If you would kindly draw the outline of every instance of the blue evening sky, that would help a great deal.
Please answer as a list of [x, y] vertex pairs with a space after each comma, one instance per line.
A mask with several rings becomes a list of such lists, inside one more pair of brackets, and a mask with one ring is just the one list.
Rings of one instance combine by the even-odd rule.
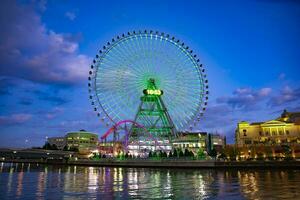
[[173, 1], [162, 0], [140, 1], [14, 1], [3, 0], [0, 7], [0, 100], [0, 147], [16, 146], [20, 147], [41, 146], [47, 137], [64, 135], [68, 131], [83, 129], [101, 134], [107, 129], [95, 115], [88, 99], [87, 80], [89, 66], [96, 53], [104, 43], [119, 34], [134, 30], [157, 30], [171, 34], [188, 44], [200, 58], [207, 71], [210, 88], [210, 98], [207, 111], [196, 129], [201, 131], [216, 132], [226, 135], [229, 142], [233, 142], [235, 127], [238, 121], [247, 120], [251, 122], [275, 119], [285, 108], [291, 111], [300, 111], [300, 36], [300, 3], [296, 1], [271, 0], [253, 1]]

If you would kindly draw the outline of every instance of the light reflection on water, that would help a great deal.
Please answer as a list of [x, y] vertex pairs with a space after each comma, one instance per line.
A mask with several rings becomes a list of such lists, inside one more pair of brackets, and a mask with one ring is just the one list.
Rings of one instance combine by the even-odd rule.
[[258, 169], [246, 170], [224, 170], [202, 169], [164, 169], [142, 168], [120, 168], [98, 167], [66, 166], [51, 166], [31, 164], [17, 164], [1, 163], [0, 168], [0, 199], [109, 199], [212, 199], [262, 199], [299, 199], [300, 195], [300, 170], [262, 170]]

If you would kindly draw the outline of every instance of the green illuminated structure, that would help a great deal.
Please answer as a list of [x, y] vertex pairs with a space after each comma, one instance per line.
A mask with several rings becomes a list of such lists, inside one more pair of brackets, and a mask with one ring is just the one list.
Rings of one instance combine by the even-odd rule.
[[[136, 114], [134, 121], [138, 123], [143, 125], [153, 137], [160, 139], [166, 140], [166, 139], [170, 141], [172, 138], [176, 137], [176, 130], [174, 125], [169, 114], [165, 105], [164, 104], [162, 99], [163, 91], [158, 89], [155, 84], [155, 79], [149, 79], [147, 85], [147, 89], [142, 90], [144, 94], [140, 99], [141, 101]], [[130, 140], [135, 140], [139, 137], [144, 135], [144, 129], [133, 125], [131, 129]]]
[[204, 67], [201, 63], [198, 57], [189, 46], [182, 41], [167, 33], [150, 30], [137, 30], [118, 35], [107, 42], [98, 52], [90, 67], [88, 80], [89, 94], [89, 98], [94, 109], [103, 125], [111, 128], [100, 138], [105, 139], [111, 135], [109, 134], [119, 132], [125, 135], [119, 139], [123, 142], [124, 149], [138, 154], [138, 151], [157, 150], [171, 150], [171, 141], [176, 137], [177, 131], [191, 130], [197, 127], [207, 105], [208, 95], [208, 82]]

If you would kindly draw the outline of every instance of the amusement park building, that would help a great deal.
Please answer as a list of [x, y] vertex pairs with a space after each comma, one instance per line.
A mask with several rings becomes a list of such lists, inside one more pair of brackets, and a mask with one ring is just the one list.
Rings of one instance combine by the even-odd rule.
[[180, 132], [178, 138], [176, 138], [173, 142], [173, 147], [175, 148], [179, 148], [183, 149], [187, 148], [195, 152], [197, 152], [199, 148], [201, 148], [208, 151], [209, 153], [212, 149], [216, 149], [217, 151], [221, 151], [221, 149], [225, 147], [226, 143], [226, 137], [219, 134], [214, 134], [203, 132]]
[[199, 148], [206, 149], [207, 132], [179, 132], [178, 134], [178, 138], [174, 139], [172, 143], [174, 148], [179, 148], [183, 149], [187, 148], [196, 152]]
[[[250, 148], [259, 147], [262, 149], [270, 147], [270, 153], [271, 151], [273, 156], [282, 156], [285, 147], [291, 148], [293, 156], [300, 156], [300, 112], [287, 112], [285, 109], [279, 118], [264, 122], [260, 122], [250, 123], [243, 121], [238, 124], [236, 129], [235, 136], [236, 144], [238, 148], [243, 149], [241, 152], [247, 154], [246, 156], [252, 152]], [[264, 155], [267, 153], [261, 150]]]
[[208, 134], [207, 143], [207, 148], [208, 152], [209, 152], [214, 149], [216, 149], [217, 152], [221, 152], [222, 150], [226, 145], [226, 137], [217, 133], [215, 134]]
[[98, 135], [84, 130], [81, 130], [77, 132], [70, 132], [65, 135], [66, 139], [68, 148], [72, 148], [73, 147], [78, 148], [79, 152], [86, 153], [84, 152], [89, 152], [97, 149], [98, 139]]
[[79, 152], [84, 153], [89, 153], [89, 152], [97, 149], [98, 139], [98, 135], [84, 130], [79, 130], [81, 131], [67, 133], [64, 137], [52, 137], [47, 139], [47, 142], [51, 145], [56, 145], [59, 150], [62, 150], [67, 146], [68, 149], [73, 148], [78, 148]]

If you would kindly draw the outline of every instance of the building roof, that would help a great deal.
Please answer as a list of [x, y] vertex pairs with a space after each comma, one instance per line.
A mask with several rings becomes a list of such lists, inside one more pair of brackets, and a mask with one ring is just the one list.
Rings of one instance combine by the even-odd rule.
[[255, 122], [253, 123], [249, 124], [251, 125], [260, 125], [264, 123], [265, 122]]
[[98, 139], [98, 135], [94, 133], [81, 131], [76, 131], [78, 132], [68, 132], [66, 135], [66, 137], [76, 137], [80, 136], [89, 137], [97, 137]]
[[284, 110], [280, 117], [276, 120], [278, 120], [286, 122], [299, 123], [300, 123], [300, 112], [289, 112], [286, 110]]
[[[254, 122], [249, 125], [261, 125], [269, 123], [278, 123], [282, 122], [287, 123], [291, 123], [300, 124], [300, 112], [289, 112], [286, 110], [284, 110], [280, 117], [274, 120], [271, 120], [263, 122]], [[249, 122], [242, 121], [238, 124], [246, 124]]]

